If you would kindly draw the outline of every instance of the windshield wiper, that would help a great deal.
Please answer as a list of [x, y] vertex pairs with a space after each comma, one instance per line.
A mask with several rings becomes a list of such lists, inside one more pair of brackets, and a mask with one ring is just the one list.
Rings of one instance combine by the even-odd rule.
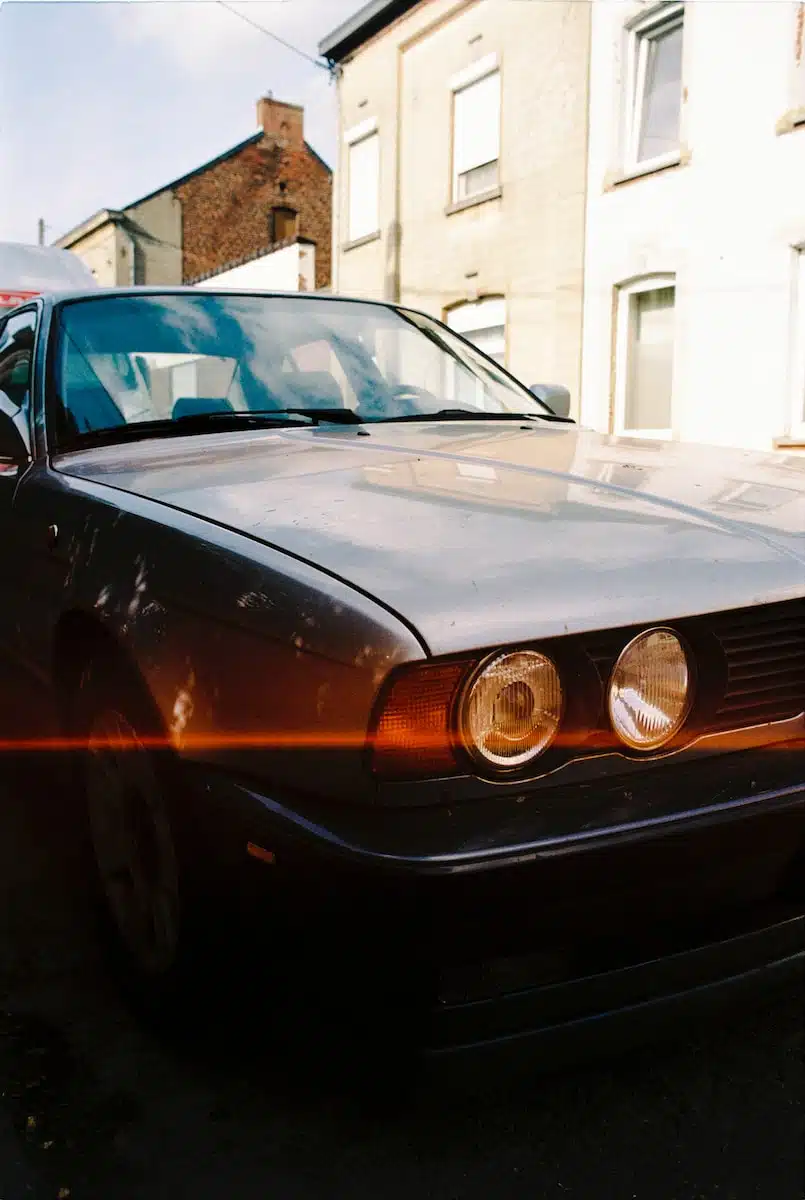
[[355, 412], [348, 408], [332, 407], [328, 408], [304, 407], [297, 408], [284, 408], [276, 411], [282, 414], [299, 415], [306, 417], [315, 423], [326, 422], [349, 425], [364, 423], [363, 419]]
[[67, 451], [133, 442], [150, 438], [186, 436], [218, 427], [236, 429], [244, 426], [254, 428], [291, 427], [306, 426], [310, 423], [301, 413], [297, 416], [288, 416], [274, 410], [264, 413], [256, 413], [241, 411], [188, 414], [174, 419], [170, 418], [134, 422], [91, 430], [82, 431], [60, 439], [60, 449]]
[[497, 412], [460, 408], [446, 408], [434, 411], [377, 419], [371, 423], [391, 423], [414, 422], [437, 420], [454, 420], [505, 421], [509, 420], [520, 421], [526, 419], [533, 420], [537, 419], [565, 423], [570, 419], [547, 413], [537, 412], [533, 413], [504, 411]]

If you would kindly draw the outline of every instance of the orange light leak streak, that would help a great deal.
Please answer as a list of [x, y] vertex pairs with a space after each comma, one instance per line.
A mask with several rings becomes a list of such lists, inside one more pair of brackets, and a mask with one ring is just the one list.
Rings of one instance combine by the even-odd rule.
[[[312, 731], [296, 732], [241, 733], [231, 732], [152, 736], [136, 739], [104, 739], [103, 747], [113, 750], [139, 749], [200, 751], [251, 749], [290, 750], [361, 750], [371, 743], [364, 732], [324, 733]], [[86, 750], [86, 740], [78, 737], [44, 737], [23, 739], [0, 739], [0, 753], [53, 752], [73, 752]], [[412, 732], [409, 738], [397, 740], [388, 739], [374, 744], [378, 755], [410, 755], [418, 752], [445, 751], [446, 743], [443, 733]], [[719, 735], [719, 747], [734, 750], [753, 748], [799, 750], [805, 753], [805, 735], [767, 743], [758, 742], [756, 730], [749, 729]], [[552, 746], [591, 753], [625, 749], [615, 738], [594, 745], [580, 736], [560, 735]]]

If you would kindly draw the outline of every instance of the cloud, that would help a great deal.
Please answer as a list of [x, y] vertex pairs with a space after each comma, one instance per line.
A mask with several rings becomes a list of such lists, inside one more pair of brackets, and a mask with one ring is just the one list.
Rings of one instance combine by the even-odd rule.
[[[52, 239], [104, 206], [120, 207], [211, 159], [256, 130], [255, 100], [269, 90], [279, 99], [304, 105], [307, 141], [331, 164], [336, 150], [336, 92], [327, 71], [303, 59], [213, 0], [172, 0], [77, 3], [33, 1], [0, 5], [0, 154], [4, 180], [14, 180], [14, 187], [0, 186], [0, 239], [34, 240], [37, 216], [44, 216]], [[231, 0], [233, 7], [258, 24], [315, 58], [319, 41], [360, 6], [361, 0]], [[37, 61], [37, 87], [30, 88], [30, 61]]]
[[314, 59], [318, 59], [317, 42], [359, 7], [356, 0], [233, 0], [230, 11], [216, 0], [159, 0], [142, 2], [132, 0], [102, 6], [115, 38], [131, 47], [133, 53], [161, 61], [165, 69], [179, 73], [187, 83], [199, 84], [208, 79], [211, 87], [220, 87], [223, 81], [260, 73], [265, 82], [264, 90], [286, 101], [305, 106], [306, 137], [328, 161], [332, 161], [335, 149], [336, 113], [335, 90], [327, 72], [254, 27], [261, 26]]

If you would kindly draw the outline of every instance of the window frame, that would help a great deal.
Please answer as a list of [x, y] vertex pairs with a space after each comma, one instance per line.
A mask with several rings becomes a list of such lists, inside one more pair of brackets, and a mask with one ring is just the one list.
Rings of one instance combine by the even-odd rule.
[[[615, 310], [615, 349], [614, 394], [612, 408], [612, 433], [619, 437], [638, 437], [642, 439], [669, 440], [674, 437], [673, 394], [673, 379], [675, 374], [677, 299], [678, 289], [676, 275], [670, 271], [642, 277], [617, 286]], [[672, 354], [672, 400], [671, 423], [668, 427], [655, 429], [644, 429], [627, 426], [625, 421], [631, 359], [631, 305], [636, 296], [644, 293], [663, 290], [669, 287], [674, 288], [674, 334]]]
[[[347, 246], [374, 239], [380, 235], [381, 221], [381, 146], [377, 118], [369, 118], [345, 132], [344, 139], [346, 150], [346, 203], [345, 207], [346, 241]], [[375, 138], [377, 159], [377, 177], [375, 201], [376, 220], [374, 229], [356, 233], [352, 229], [353, 167], [352, 157], [354, 149]]]
[[[501, 171], [503, 128], [503, 82], [501, 64], [496, 52], [476, 61], [450, 79], [450, 207], [471, 205], [498, 191], [501, 185]], [[457, 132], [457, 97], [493, 77], [497, 77], [498, 93], [497, 157], [458, 173], [456, 164]], [[471, 171], [493, 164], [497, 166], [495, 183], [462, 197], [459, 192], [459, 180]]]
[[[626, 83], [623, 131], [623, 169], [628, 173], [644, 172], [666, 165], [673, 165], [680, 160], [682, 141], [681, 131], [682, 113], [682, 97], [684, 93], [684, 43], [686, 15], [684, 0], [664, 0], [643, 13], [626, 25], [627, 45]], [[683, 32], [683, 79], [680, 83], [680, 127], [677, 147], [662, 154], [640, 159], [639, 150], [643, 113], [649, 43], [662, 35], [670, 32], [680, 26]]]
[[[275, 245], [281, 242], [292, 240], [298, 237], [299, 221], [299, 211], [290, 205], [277, 204], [271, 206], [270, 213], [270, 244]], [[294, 231], [289, 237], [281, 238], [277, 237], [277, 219], [280, 214], [291, 217], [293, 221]]]
[[793, 248], [794, 256], [791, 314], [791, 368], [789, 430], [789, 437], [798, 441], [805, 441], [805, 242]]
[[[33, 461], [35, 442], [34, 399], [37, 364], [36, 364], [41, 326], [41, 307], [35, 303], [29, 303], [24, 307], [12, 310], [0, 318], [0, 343], [4, 337], [9, 322], [30, 314], [33, 318], [33, 340], [30, 357], [28, 384], [25, 403], [19, 406], [18, 414], [21, 418], [18, 427], [25, 444], [29, 461]], [[4, 463], [8, 463], [8, 459], [0, 459]], [[0, 356], [3, 352], [0, 347]]]
[[792, 123], [795, 128], [805, 123], [805, 0], [799, 0], [793, 7], [793, 30], [794, 48], [793, 63], [791, 69], [791, 85]]

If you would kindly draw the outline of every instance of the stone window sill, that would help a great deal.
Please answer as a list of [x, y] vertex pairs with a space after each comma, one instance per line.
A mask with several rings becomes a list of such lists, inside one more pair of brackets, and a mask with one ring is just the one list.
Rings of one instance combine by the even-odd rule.
[[453, 203], [448, 206], [445, 211], [445, 215], [449, 216], [473, 207], [501, 198], [502, 194], [502, 187], [499, 185], [493, 188], [459, 201]]
[[782, 135], [794, 132], [795, 130], [805, 128], [805, 106], [791, 110], [783, 115], [777, 123], [776, 128], [777, 135]]
[[341, 250], [345, 253], [369, 244], [380, 239], [382, 233], [378, 230], [374, 232], [348, 242], [342, 244]]
[[608, 191], [643, 178], [656, 175], [663, 172], [676, 169], [688, 163], [690, 155], [680, 150], [612, 173], [605, 181], [604, 190]]

